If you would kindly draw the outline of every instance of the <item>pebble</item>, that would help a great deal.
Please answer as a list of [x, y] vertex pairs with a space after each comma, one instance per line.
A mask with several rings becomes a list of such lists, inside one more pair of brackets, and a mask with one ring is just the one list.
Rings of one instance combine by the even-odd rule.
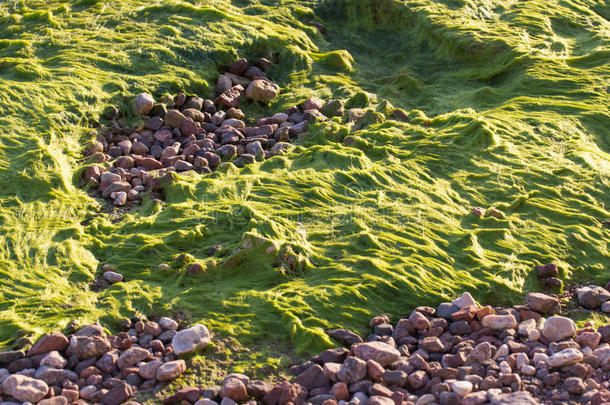
[[473, 384], [467, 381], [456, 381], [451, 384], [452, 390], [456, 393], [461, 397], [463, 397], [468, 394], [473, 390]]
[[512, 315], [486, 315], [482, 320], [483, 326], [488, 328], [495, 329], [503, 329], [516, 328], [517, 324], [515, 317]]
[[109, 283], [114, 284], [123, 281], [123, 275], [119, 273], [112, 271], [107, 271], [103, 273], [104, 280], [105, 278]]
[[179, 356], [192, 353], [197, 350], [205, 348], [212, 338], [207, 328], [203, 324], [198, 324], [186, 329], [180, 331], [173, 337], [172, 342], [175, 354]]
[[154, 98], [148, 93], [139, 93], [134, 99], [133, 103], [134, 113], [141, 115], [145, 115], [149, 113], [152, 109], [154, 105]]
[[542, 334], [544, 337], [552, 342], [558, 341], [566, 338], [574, 336], [576, 333], [576, 327], [574, 323], [571, 319], [565, 317], [559, 316], [554, 316], [547, 319], [544, 323], [542, 330]]
[[580, 350], [572, 348], [568, 348], [560, 351], [550, 356], [546, 361], [547, 365], [551, 368], [555, 368], [560, 367], [567, 365], [575, 364], [583, 360], [584, 356]]

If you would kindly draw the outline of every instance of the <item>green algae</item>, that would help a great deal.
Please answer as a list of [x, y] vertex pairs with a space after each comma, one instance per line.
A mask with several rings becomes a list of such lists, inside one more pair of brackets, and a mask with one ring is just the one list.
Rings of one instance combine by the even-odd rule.
[[[603, 0], [573, 1], [472, 2], [451, 0], [249, 1], [129, 1], [13, 1], [0, 4], [0, 287], [0, 342], [9, 347], [18, 331], [35, 336], [78, 319], [81, 323], [99, 320], [110, 329], [118, 328], [118, 319], [135, 314], [176, 314], [205, 323], [219, 336], [232, 336], [255, 350], [242, 358], [271, 371], [281, 366], [277, 358], [316, 351], [331, 344], [323, 329], [340, 325], [364, 333], [368, 318], [379, 313], [403, 315], [417, 305], [434, 305], [466, 289], [482, 302], [501, 304], [518, 303], [525, 292], [540, 289], [532, 269], [538, 263], [558, 262], [564, 281], [608, 282], [608, 231], [600, 226], [609, 216], [610, 155], [608, 97], [610, 27], [608, 7]], [[166, 203], [147, 200], [129, 213], [115, 212], [79, 188], [80, 151], [103, 109], [110, 104], [128, 108], [130, 97], [143, 90], [159, 96], [180, 91], [211, 97], [218, 67], [239, 58], [268, 56], [277, 62], [269, 74], [283, 89], [268, 110], [254, 103], [243, 106], [248, 117], [277, 112], [310, 96], [344, 99], [350, 107], [369, 109], [358, 126], [338, 119], [312, 126], [292, 152], [239, 170], [230, 164], [208, 176], [179, 176], [165, 188]], [[127, 280], [97, 293], [88, 287], [106, 262], [114, 264]], [[248, 249], [236, 252], [245, 234], [266, 238], [280, 250]], [[204, 263], [206, 271], [197, 277], [185, 274], [188, 260]], [[473, 217], [471, 207], [501, 210], [502, 216]], [[409, 122], [396, 121], [391, 115], [393, 107], [405, 110]], [[192, 256], [184, 263], [172, 261], [181, 252]], [[324, 23], [328, 32], [323, 35], [310, 23]], [[171, 271], [157, 271], [158, 263], [171, 263]], [[210, 257], [207, 249], [219, 243], [223, 248]]]

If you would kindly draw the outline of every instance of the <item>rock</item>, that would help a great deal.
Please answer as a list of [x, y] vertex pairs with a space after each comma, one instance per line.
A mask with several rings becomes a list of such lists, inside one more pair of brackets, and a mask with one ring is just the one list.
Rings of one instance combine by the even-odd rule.
[[113, 200], [113, 204], [116, 206], [124, 206], [126, 203], [128, 198], [128, 194], [124, 191], [117, 191], [119, 192], [114, 192], [110, 194], [110, 196]]
[[571, 319], [565, 317], [559, 316], [554, 316], [547, 319], [544, 323], [542, 330], [542, 334], [544, 337], [552, 342], [558, 341], [566, 338], [574, 336], [576, 333], [576, 327], [574, 323]]
[[27, 353], [29, 357], [41, 354], [48, 353], [52, 351], [62, 352], [69, 346], [69, 342], [66, 336], [62, 333], [58, 332], [53, 333], [45, 334], [29, 349]]
[[451, 384], [452, 389], [456, 393], [461, 397], [463, 397], [468, 394], [473, 390], [473, 385], [471, 382], [465, 381], [456, 381]]
[[141, 361], [149, 359], [151, 355], [149, 351], [141, 347], [131, 347], [124, 352], [120, 355], [117, 361], [117, 367], [120, 369], [124, 369], [132, 366]]
[[265, 156], [264, 150], [262, 146], [260, 141], [254, 141], [248, 143], [245, 148], [246, 149], [246, 153], [250, 154], [256, 157], [257, 160], [263, 160]]
[[138, 373], [142, 378], [147, 380], [150, 379], [155, 378], [157, 369], [163, 364], [163, 362], [159, 360], [153, 360], [140, 366], [139, 369]]
[[576, 336], [575, 341], [582, 347], [589, 347], [594, 350], [599, 344], [601, 340], [602, 335], [597, 332], [584, 332]]
[[370, 397], [366, 403], [366, 405], [394, 405], [394, 401], [390, 398], [383, 396], [375, 395]]
[[321, 110], [323, 106], [323, 101], [317, 98], [309, 98], [302, 103], [301, 107], [303, 111], [310, 110]]
[[194, 170], [194, 166], [190, 163], [183, 160], [176, 160], [178, 161], [174, 162], [174, 167], [178, 172], [182, 172], [190, 170]]
[[105, 279], [110, 283], [112, 284], [120, 282], [123, 280], [123, 275], [120, 274], [113, 271], [107, 271], [103, 273], [104, 280]]
[[228, 108], [235, 108], [239, 106], [240, 102], [240, 98], [243, 92], [244, 92], [244, 88], [240, 85], [235, 85], [221, 94], [216, 98], [216, 102]]
[[182, 359], [176, 360], [165, 363], [158, 367], [156, 373], [156, 379], [159, 381], [169, 381], [174, 379], [184, 372], [186, 369], [186, 363]]
[[280, 90], [278, 85], [269, 81], [265, 79], [256, 79], [251, 82], [248, 86], [246, 90], [246, 98], [266, 103], [267, 103], [277, 96]]
[[342, 100], [330, 100], [323, 105], [321, 109], [321, 113], [328, 117], [343, 116], [344, 112], [344, 106]]
[[185, 115], [179, 111], [174, 109], [171, 109], [167, 111], [165, 118], [165, 124], [173, 128], [179, 128], [184, 120], [187, 119]]
[[163, 164], [159, 161], [156, 159], [152, 157], [146, 157], [134, 156], [134, 161], [137, 166], [139, 166], [143, 167], [148, 170], [155, 170], [163, 168]]
[[112, 193], [125, 192], [129, 191], [131, 189], [131, 185], [128, 182], [124, 181], [117, 181], [113, 183], [112, 183], [105, 188], [102, 193], [102, 197], [106, 198], [110, 197]]
[[148, 93], [139, 93], [135, 98], [133, 102], [134, 113], [141, 115], [145, 115], [149, 113], [152, 109], [154, 105], [154, 98]]
[[40, 364], [41, 366], [46, 365], [56, 368], [63, 368], [65, 367], [67, 363], [66, 359], [64, 359], [58, 351], [50, 351], [46, 356], [41, 359]]
[[41, 380], [51, 386], [60, 384], [65, 381], [74, 381], [78, 380], [78, 375], [74, 372], [70, 370], [64, 369], [58, 369], [49, 366], [43, 365], [37, 369], [33, 377], [37, 379]]
[[601, 311], [605, 313], [610, 313], [610, 301], [607, 301], [601, 305]]
[[218, 77], [216, 85], [215, 90], [217, 94], [223, 93], [228, 90], [232, 87], [232, 80], [227, 76], [223, 74], [222, 74]]
[[460, 307], [452, 303], [441, 303], [437, 309], [437, 315], [439, 318], [450, 319], [452, 314], [460, 310]]
[[301, 385], [311, 391], [312, 389], [322, 387], [327, 387], [330, 382], [328, 378], [324, 375], [323, 370], [321, 366], [317, 364], [311, 366], [306, 370], [295, 378], [293, 382]]
[[225, 119], [222, 124], [222, 125], [226, 125], [234, 128], [241, 129], [245, 128], [245, 124], [242, 120], [233, 118], [228, 118], [230, 119]]
[[190, 387], [186, 387], [179, 389], [175, 394], [165, 398], [161, 401], [164, 405], [177, 403], [181, 403], [182, 401], [186, 401], [189, 403], [196, 403], [203, 393], [201, 389], [196, 387], [188, 386]]
[[419, 341], [419, 345], [422, 349], [432, 353], [439, 353], [445, 350], [444, 346], [441, 340], [434, 336], [430, 336], [424, 338]]
[[547, 359], [546, 364], [551, 368], [561, 367], [567, 365], [575, 364], [583, 360], [584, 356], [580, 350], [572, 348], [568, 348], [560, 351], [552, 355]]
[[272, 385], [266, 382], [259, 380], [253, 380], [246, 384], [247, 391], [250, 396], [256, 398], [254, 399], [260, 400], [273, 389]]
[[360, 359], [356, 357], [348, 357], [343, 363], [340, 368], [337, 374], [337, 378], [341, 381], [350, 384], [362, 380], [366, 376], [367, 370], [367, 366], [365, 361]]
[[354, 354], [359, 358], [366, 361], [370, 359], [375, 361], [385, 367], [397, 361], [400, 357], [400, 352], [388, 344], [381, 342], [367, 342], [356, 345], [353, 349]]
[[483, 326], [488, 328], [500, 330], [503, 329], [507, 329], [511, 328], [512, 329], [516, 328], [517, 322], [513, 315], [486, 315], [482, 320]]
[[31, 378], [23, 375], [16, 374], [6, 377], [2, 383], [3, 392], [22, 402], [27, 402], [36, 403], [46, 396], [49, 389], [48, 385], [43, 381]]
[[178, 323], [172, 319], [167, 317], [163, 317], [159, 319], [158, 323], [160, 327], [166, 330], [177, 330], [178, 328]]
[[417, 311], [413, 311], [410, 316], [409, 320], [414, 328], [420, 330], [424, 330], [430, 328], [430, 321], [421, 313]]
[[54, 397], [46, 399], [44, 399], [38, 402], [38, 405], [68, 405], [69, 402], [67, 398], [63, 396], [54, 396]]
[[187, 137], [193, 135], [195, 135], [199, 133], [199, 128], [193, 119], [185, 116], [185, 119], [181, 121], [180, 127], [180, 131], [183, 137]]
[[361, 337], [355, 333], [347, 329], [335, 329], [331, 330], [327, 330], [326, 332], [330, 337], [347, 346], [350, 346], [357, 343], [362, 343], [363, 341]]
[[559, 274], [557, 265], [554, 263], [549, 263], [551, 264], [544, 265], [540, 265], [536, 267], [537, 272], [539, 278], [543, 279], [551, 277], [555, 277]]
[[557, 298], [541, 293], [531, 292], [527, 294], [525, 300], [527, 305], [533, 310], [540, 313], [553, 315], [559, 312], [561, 308], [559, 301]]
[[533, 398], [529, 392], [525, 391], [519, 391], [512, 393], [506, 393], [495, 396], [491, 399], [491, 405], [538, 405], [540, 404], [537, 400]]
[[111, 346], [107, 339], [105, 337], [97, 336], [83, 336], [75, 335], [70, 340], [69, 350], [81, 360], [93, 357], [98, 357], [110, 350]]
[[249, 397], [246, 386], [240, 379], [236, 378], [228, 378], [223, 382], [223, 386], [220, 392], [220, 398], [230, 398], [237, 402], [243, 402], [248, 401]]
[[212, 338], [208, 330], [203, 324], [198, 324], [186, 329], [180, 331], [173, 337], [172, 342], [175, 354], [178, 356], [195, 352], [196, 350], [205, 348]]
[[234, 145], [230, 144], [226, 144], [217, 149], [218, 154], [224, 161], [228, 161], [234, 158], [237, 154], [237, 147]]
[[460, 308], [462, 308], [473, 305], [477, 307], [477, 304], [473, 297], [472, 297], [470, 293], [466, 292], [464, 292], [460, 297], [452, 301], [452, 303]]
[[130, 385], [124, 382], [119, 381], [109, 390], [104, 394], [100, 396], [99, 400], [102, 404], [109, 405], [118, 405], [124, 402], [129, 398], [133, 396], [136, 390]]

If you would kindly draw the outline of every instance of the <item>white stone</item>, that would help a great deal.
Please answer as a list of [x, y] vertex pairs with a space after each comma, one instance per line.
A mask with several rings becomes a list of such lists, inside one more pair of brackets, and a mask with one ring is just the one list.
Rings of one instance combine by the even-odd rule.
[[518, 329], [518, 333], [523, 336], [529, 336], [530, 331], [536, 328], [536, 320], [534, 319], [529, 319], [519, 323]]
[[509, 348], [506, 344], [502, 344], [498, 349], [494, 357], [494, 359], [497, 359], [508, 356], [510, 352]]
[[461, 308], [472, 305], [477, 305], [476, 301], [474, 299], [469, 292], [464, 292], [460, 297], [452, 301], [452, 305], [453, 304]]
[[192, 353], [199, 349], [205, 348], [212, 338], [206, 326], [201, 324], [197, 324], [189, 328], [180, 331], [173, 337], [172, 342], [175, 354], [179, 356], [180, 355]]
[[503, 361], [499, 363], [500, 371], [504, 374], [510, 374], [512, 373], [512, 369], [510, 365], [509, 365], [507, 361]]
[[532, 366], [528, 365], [524, 365], [521, 369], [522, 374], [523, 374], [527, 376], [532, 376], [536, 374], [536, 368]]
[[158, 323], [161, 328], [168, 330], [177, 330], [178, 326], [177, 322], [170, 318], [166, 317], [161, 317], [163, 318], [160, 318]]
[[110, 283], [112, 284], [120, 282], [123, 280], [123, 275], [120, 274], [113, 271], [107, 271], [103, 273], [103, 277]]
[[522, 369], [523, 366], [528, 365], [529, 365], [529, 359], [526, 353], [518, 353], [516, 357], [515, 362], [516, 367], [518, 370]]
[[281, 124], [287, 121], [289, 117], [288, 114], [280, 112], [273, 115], [272, 118], [279, 124]]
[[533, 358], [534, 363], [536, 363], [541, 362], [541, 361], [546, 363], [547, 360], [549, 356], [547, 354], [539, 352], [535, 352], [537, 353], [534, 353]]
[[559, 316], [554, 316], [547, 319], [544, 323], [542, 331], [542, 335], [546, 338], [552, 342], [558, 341], [566, 338], [574, 336], [576, 333], [576, 327], [574, 322], [570, 319], [565, 317]]
[[65, 367], [67, 363], [66, 359], [64, 359], [58, 351], [51, 351], [44, 357], [40, 360], [40, 365], [47, 365], [56, 368], [60, 369]]
[[601, 311], [605, 313], [610, 313], [610, 301], [607, 301], [601, 305]]
[[453, 391], [457, 393], [460, 397], [463, 397], [471, 392], [473, 388], [473, 384], [471, 382], [465, 381], [456, 381], [451, 384]]
[[154, 98], [148, 93], [139, 93], [135, 98], [133, 102], [134, 111], [136, 114], [145, 115], [149, 113], [152, 109], [154, 105]]
[[536, 341], [540, 339], [541, 335], [541, 334], [540, 330], [536, 329], [533, 329], [529, 331], [528, 338], [529, 341]]
[[575, 364], [583, 360], [584, 356], [580, 350], [572, 348], [568, 348], [558, 352], [554, 354], [547, 359], [547, 365], [551, 368], [562, 367], [562, 366]]
[[488, 315], [482, 318], [482, 322], [483, 326], [489, 328], [499, 330], [511, 328], [516, 328], [517, 324], [515, 317], [512, 315]]

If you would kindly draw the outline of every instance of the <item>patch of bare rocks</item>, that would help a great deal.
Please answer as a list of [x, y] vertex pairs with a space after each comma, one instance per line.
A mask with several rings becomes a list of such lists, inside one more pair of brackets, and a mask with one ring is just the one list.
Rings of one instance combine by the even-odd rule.
[[[385, 315], [374, 317], [369, 324], [373, 331], [365, 343], [356, 333], [343, 329], [329, 330], [328, 335], [350, 348], [338, 348], [326, 350], [305, 363], [291, 368], [296, 378], [274, 385], [261, 381], [251, 381], [246, 375], [230, 374], [220, 386], [206, 389], [187, 387], [164, 400], [165, 404], [175, 403], [203, 405], [233, 405], [237, 403], [275, 405], [389, 405], [460, 404], [464, 405], [487, 404], [606, 404], [610, 403], [610, 325], [577, 329], [573, 320], [559, 315], [561, 304], [557, 297], [540, 293], [529, 293], [526, 298], [526, 304], [505, 308], [478, 305], [467, 292], [453, 302], [443, 303], [437, 308], [419, 307], [393, 325]], [[600, 287], [597, 291], [598, 302], [610, 302], [610, 292]]]
[[289, 149], [291, 139], [306, 131], [310, 123], [327, 120], [327, 116], [343, 115], [343, 103], [337, 99], [324, 103], [315, 97], [277, 114], [248, 122], [243, 112], [238, 108], [243, 98], [266, 104], [278, 95], [280, 87], [268, 79], [264, 71], [271, 65], [266, 59], [259, 60], [256, 65], [250, 65], [244, 58], [229, 65], [228, 71], [220, 75], [216, 86], [217, 98], [213, 100], [178, 93], [173, 99], [157, 102], [149, 93], [140, 93], [133, 101], [133, 111], [142, 118], [138, 127], [129, 127], [117, 108], [111, 108], [103, 118], [111, 120], [110, 125], [101, 127], [96, 141], [90, 142], [85, 148], [84, 153], [92, 164], [85, 169], [82, 176], [85, 183], [92, 184], [101, 194], [103, 198], [111, 198], [114, 204], [120, 206], [139, 199], [144, 191], [159, 191], [163, 182], [158, 180], [170, 172], [189, 172], [210, 173], [222, 162], [231, 161], [239, 167], [283, 153]]
[[141, 320], [124, 320], [124, 326], [129, 330], [109, 337], [101, 326], [94, 324], [85, 326], [71, 336], [58, 332], [43, 335], [28, 351], [18, 350], [0, 353], [0, 380], [0, 404], [23, 403], [37, 403], [43, 405], [58, 405], [95, 403], [111, 405], [117, 405], [129, 400], [137, 390], [150, 389], [160, 383], [173, 380], [186, 370], [186, 363], [179, 356], [191, 353], [206, 346], [212, 337], [206, 327], [200, 324], [178, 331], [178, 322], [165, 317], [156, 322]]

